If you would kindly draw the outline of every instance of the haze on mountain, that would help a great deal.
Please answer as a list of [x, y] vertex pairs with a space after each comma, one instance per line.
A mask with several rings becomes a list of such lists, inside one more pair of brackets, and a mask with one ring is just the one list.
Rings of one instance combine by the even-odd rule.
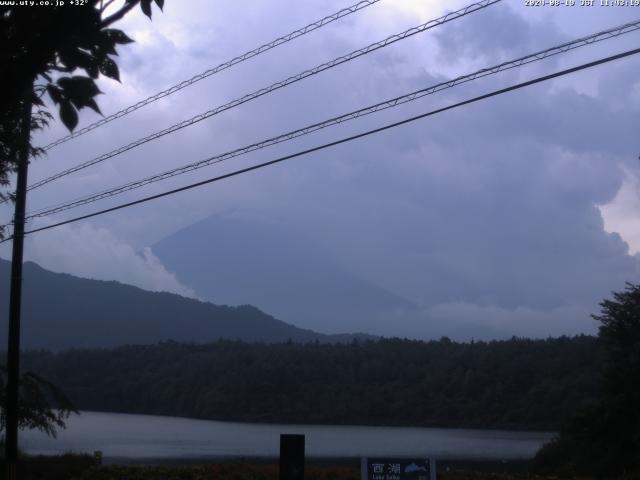
[[[564, 333], [563, 329], [575, 319], [580, 322], [588, 319], [588, 312], [571, 308], [550, 309], [543, 322], [539, 314], [526, 308], [502, 309], [489, 307], [481, 309], [453, 302], [444, 306], [434, 305], [421, 306], [358, 275], [324, 246], [322, 233], [308, 235], [299, 226], [303, 225], [257, 209], [237, 209], [213, 215], [179, 230], [150, 247], [152, 252], [179, 283], [194, 291], [197, 297], [219, 304], [239, 305], [249, 303], [289, 323], [324, 333], [340, 333], [363, 332], [381, 336], [435, 339], [445, 336], [458, 340], [509, 338], [514, 335], [523, 335], [523, 324], [528, 321], [532, 327], [524, 335], [541, 338], [554, 334], [554, 323], [557, 336]], [[434, 283], [438, 272], [424, 271], [423, 280], [434, 286], [432, 294], [437, 297], [441, 289]], [[392, 257], [376, 259], [380, 263], [394, 263]], [[451, 280], [440, 276], [442, 283]]]
[[174, 233], [151, 247], [153, 252], [181, 283], [191, 288], [198, 297], [215, 303], [232, 305], [251, 304], [287, 322], [326, 333], [366, 331], [377, 324], [393, 322], [395, 318], [418, 312], [414, 303], [357, 276], [343, 267], [312, 238], [305, 236], [288, 223], [253, 214], [235, 212], [230, 214], [214, 215]]
[[[216, 305], [164, 292], [150, 292], [117, 282], [86, 279], [48, 271], [31, 262], [24, 264], [22, 315], [22, 348], [29, 349], [105, 348], [129, 344], [152, 344], [167, 340], [203, 343], [220, 339], [235, 339], [253, 342], [284, 342], [290, 340], [304, 342], [314, 341], [327, 342], [351, 341], [354, 337], [347, 335], [324, 335], [287, 324], [249, 305], [231, 307]], [[0, 295], [7, 299], [10, 274], [10, 262], [0, 259]], [[6, 329], [0, 329], [0, 344], [6, 345]], [[7, 314], [8, 306], [4, 303], [3, 308]]]

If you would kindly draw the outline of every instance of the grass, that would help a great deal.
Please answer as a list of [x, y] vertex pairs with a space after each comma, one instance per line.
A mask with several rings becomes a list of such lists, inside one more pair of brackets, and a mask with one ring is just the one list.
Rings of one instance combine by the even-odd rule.
[[[254, 462], [222, 461], [214, 463], [191, 465], [100, 465], [94, 457], [87, 455], [76, 455], [69, 454], [55, 457], [36, 456], [23, 458], [20, 480], [278, 480], [279, 466], [272, 462]], [[442, 462], [438, 472], [438, 480], [551, 480], [556, 477], [542, 477], [525, 473], [478, 471], [479, 469], [490, 470], [492, 465], [497, 467], [500, 465], [488, 463], [482, 469], [480, 465], [468, 465]], [[325, 461], [311, 462], [305, 466], [305, 480], [360, 480], [360, 469], [357, 461], [343, 461], [336, 464]], [[4, 478], [4, 468], [1, 469], [0, 478]]]

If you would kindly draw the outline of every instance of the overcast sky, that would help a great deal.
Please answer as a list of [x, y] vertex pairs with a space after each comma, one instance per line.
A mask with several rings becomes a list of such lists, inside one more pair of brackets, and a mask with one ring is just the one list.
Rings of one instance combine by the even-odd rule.
[[[354, 273], [420, 305], [428, 315], [453, 322], [471, 318], [482, 325], [507, 327], [515, 333], [540, 336], [595, 331], [595, 323], [587, 314], [597, 312], [597, 302], [639, 277], [640, 225], [640, 175], [638, 121], [640, 110], [640, 57], [636, 56], [438, 115], [378, 135], [147, 204], [33, 235], [26, 243], [26, 257], [49, 269], [97, 279], [113, 279], [145, 288], [192, 295], [189, 286], [180, 284], [147, 247], [185, 226], [216, 213], [247, 211], [289, 222], [319, 242]], [[640, 7], [526, 7], [524, 0], [506, 0], [479, 12], [436, 28], [300, 82], [30, 193], [29, 210], [71, 199], [187, 163], [553, 45], [640, 18]], [[99, 104], [107, 114], [350, 4], [349, 0], [167, 0], [164, 13], [154, 10], [153, 23], [136, 11], [118, 25], [137, 41], [118, 50], [122, 84], [104, 79]], [[204, 81], [57, 148], [31, 165], [30, 181], [37, 180], [272, 83], [468, 4], [464, 1], [384, 0], [373, 6]], [[640, 34], [634, 33], [448, 90], [400, 107], [142, 189], [34, 223], [38, 226], [178, 186], [378, 126], [536, 76], [639, 46]], [[58, 123], [36, 139], [44, 144], [66, 133]], [[81, 126], [99, 118], [89, 111], [81, 116]], [[420, 336], [420, 324], [408, 332]], [[6, 244], [0, 254], [9, 258]]]

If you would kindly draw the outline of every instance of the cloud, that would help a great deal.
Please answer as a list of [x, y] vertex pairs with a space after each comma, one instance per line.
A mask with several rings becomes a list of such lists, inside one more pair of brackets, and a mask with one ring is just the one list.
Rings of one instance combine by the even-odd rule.
[[512, 308], [506, 308], [493, 305], [480, 305], [463, 301], [457, 302], [439, 303], [414, 311], [400, 309], [380, 316], [373, 315], [364, 325], [360, 324], [350, 329], [343, 329], [343, 331], [362, 331], [383, 336], [403, 337], [425, 339], [436, 339], [445, 336], [457, 341], [502, 339], [516, 337], [542, 338], [597, 333], [597, 323], [589, 315], [598, 311], [597, 304], [587, 305], [579, 304], [569, 305], [548, 309], [537, 309], [519, 306]]
[[546, 310], [537, 310], [521, 307], [506, 309], [493, 306], [487, 307], [462, 302], [436, 305], [425, 311], [425, 315], [434, 322], [444, 324], [451, 333], [452, 338], [462, 340], [494, 338], [507, 338], [513, 336], [523, 336], [533, 338], [545, 338], [550, 336], [573, 335], [582, 333], [595, 334], [597, 325], [595, 321], [589, 316], [589, 311], [582, 306], [569, 306]]
[[435, 34], [440, 47], [438, 57], [441, 62], [446, 64], [469, 65], [469, 63], [479, 61], [495, 63], [506, 60], [530, 51], [538, 47], [536, 39], [543, 38], [548, 45], [558, 44], [567, 39], [549, 19], [540, 20], [531, 18], [527, 19], [508, 4], [504, 4], [497, 8], [488, 8], [476, 15], [471, 16], [440, 30]]
[[[640, 105], [636, 59], [630, 59], [455, 110], [375, 136], [165, 199], [92, 219], [92, 226], [84, 223], [33, 236], [29, 249], [43, 266], [97, 278], [108, 278], [193, 295], [151, 256], [135, 253], [176, 230], [218, 211], [234, 208], [289, 222], [318, 240], [355, 273], [394, 292], [421, 303], [426, 313], [421, 319], [372, 320], [371, 330], [427, 332], [429, 315], [453, 323], [472, 318], [496, 334], [594, 331], [586, 316], [601, 299], [639, 277], [636, 259], [627, 252], [640, 236], [634, 200], [627, 201], [630, 184], [624, 171], [633, 171], [638, 153], [636, 128]], [[113, 159], [101, 166], [30, 194], [30, 206], [39, 207], [112, 186], [234, 148], [483, 67], [621, 23], [624, 9], [518, 9], [503, 2], [482, 11], [336, 68]], [[140, 15], [127, 21], [143, 42], [120, 49], [125, 88], [111, 83], [100, 101], [107, 113], [344, 6], [334, 2], [294, 2], [287, 11], [277, 2], [217, 4], [202, 0], [180, 9], [174, 1], [150, 23]], [[424, 21], [411, 9], [387, 8], [381, 4], [211, 78], [55, 150], [31, 167], [35, 180], [344, 53]], [[381, 114], [341, 125], [292, 142], [118, 197], [111, 204], [180, 186], [235, 168], [270, 159], [420, 113], [591, 58], [626, 49], [634, 34], [531, 66], [467, 84]], [[428, 18], [439, 15], [431, 1]], [[620, 204], [628, 205], [619, 209], [598, 206]], [[97, 205], [74, 211], [87, 214]], [[611, 227], [615, 216], [625, 225]]]
[[640, 210], [640, 177], [637, 172], [629, 170], [625, 170], [625, 178], [621, 187], [614, 198], [608, 203], [598, 206], [603, 218], [606, 231], [620, 235], [626, 241], [629, 246], [629, 253], [636, 255], [640, 253], [640, 220], [638, 213]]
[[[113, 280], [132, 285], [147, 290], [172, 292], [183, 296], [195, 298], [194, 292], [189, 288], [179, 283], [173, 274], [167, 271], [157, 257], [147, 247], [138, 253], [129, 245], [119, 240], [114, 234], [103, 228], [84, 224], [65, 226], [28, 237], [25, 249], [26, 260], [34, 261], [44, 268], [57, 272], [69, 273], [76, 276], [101, 280]], [[40, 222], [36, 227], [45, 225], [47, 222]]]

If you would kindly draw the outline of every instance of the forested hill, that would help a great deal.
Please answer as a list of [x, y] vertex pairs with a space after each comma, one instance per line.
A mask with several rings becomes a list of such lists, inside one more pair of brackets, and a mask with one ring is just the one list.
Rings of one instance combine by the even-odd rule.
[[[349, 335], [325, 335], [299, 328], [281, 321], [249, 305], [234, 307], [217, 305], [183, 297], [175, 294], [151, 292], [117, 282], [86, 279], [48, 271], [31, 262], [24, 264], [22, 323], [22, 348], [57, 350], [76, 347], [97, 348], [133, 344], [152, 344], [166, 340], [208, 342], [222, 338], [266, 342], [286, 341], [290, 338], [295, 341], [350, 341], [353, 337]], [[0, 296], [8, 299], [10, 262], [0, 259]], [[0, 345], [6, 345], [6, 327], [0, 330]]]
[[76, 350], [59, 353], [27, 352], [23, 358], [24, 369], [34, 371], [62, 387], [79, 409], [181, 416], [210, 419], [259, 422], [401, 425], [527, 429], [558, 429], [561, 419], [595, 397], [600, 354], [594, 337], [582, 336], [543, 340], [516, 339], [484, 343], [458, 344], [445, 339], [429, 342], [393, 340], [347, 344], [251, 344], [223, 341], [205, 345], [191, 345], [168, 342], [152, 346], [131, 346], [108, 350]]

